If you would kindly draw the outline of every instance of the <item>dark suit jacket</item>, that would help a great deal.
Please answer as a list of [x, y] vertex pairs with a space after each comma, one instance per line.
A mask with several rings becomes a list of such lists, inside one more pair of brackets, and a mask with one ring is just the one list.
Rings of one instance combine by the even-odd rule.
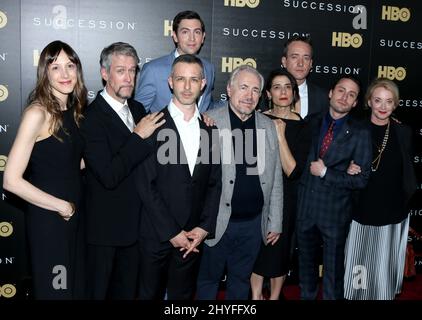
[[[365, 187], [369, 176], [372, 157], [372, 149], [369, 129], [363, 122], [359, 122], [350, 116], [343, 125], [340, 131], [334, 139], [323, 159], [324, 163], [327, 168], [324, 178], [313, 176], [310, 172], [310, 162], [318, 160], [319, 148], [319, 137], [324, 113], [320, 113], [309, 117], [308, 120], [311, 127], [312, 141], [307, 163], [299, 185], [298, 200], [298, 219], [303, 223], [317, 223], [328, 226], [337, 225], [343, 225], [351, 221], [352, 197], [352, 190]], [[362, 172], [357, 175], [351, 175], [347, 174], [347, 168], [352, 160], [361, 167]]]
[[[134, 169], [151, 151], [153, 147], [135, 133], [131, 133], [117, 114], [98, 93], [96, 99], [89, 105], [81, 126], [81, 132], [85, 142], [84, 158], [87, 168], [87, 184], [86, 195], [87, 209], [86, 213], [87, 221], [87, 241], [91, 244], [111, 246], [125, 246], [135, 243], [138, 237], [139, 228], [140, 200], [135, 188], [134, 178], [132, 174]], [[133, 100], [128, 100], [128, 104], [136, 125], [146, 112], [141, 104]]]
[[307, 80], [308, 94], [308, 113], [307, 117], [313, 114], [324, 112], [328, 111], [329, 101], [328, 95], [328, 91]]
[[[395, 153], [399, 153], [402, 159], [402, 168], [397, 168], [401, 173], [401, 185], [391, 186], [391, 182], [386, 179], [384, 183], [387, 188], [399, 188], [403, 191], [405, 203], [406, 206], [417, 188], [417, 182], [412, 157], [413, 153], [412, 138], [412, 131], [408, 126], [397, 122], [393, 120], [391, 120], [390, 136], [393, 132], [398, 142], [398, 148]], [[389, 214], [375, 215], [370, 212], [362, 212], [361, 206], [359, 206], [361, 192], [357, 192], [354, 198], [354, 204], [355, 206], [353, 219], [362, 224], [367, 225], [379, 225], [377, 226], [399, 223], [408, 217], [408, 211], [403, 208], [404, 210], [393, 211]], [[367, 123], [370, 127], [370, 115], [368, 115]], [[380, 161], [384, 161], [383, 157]], [[364, 189], [361, 193], [365, 193]], [[371, 179], [368, 184], [368, 186], [371, 182]]]
[[[167, 108], [163, 110], [166, 123], [158, 130], [154, 134], [155, 151], [138, 167], [136, 175], [136, 181], [138, 192], [142, 199], [143, 205], [141, 219], [141, 237], [145, 237], [155, 239], [160, 242], [168, 241], [183, 230], [187, 231], [198, 226], [209, 232], [209, 236], [214, 235], [221, 191], [221, 164], [210, 164], [213, 154], [219, 158], [219, 151], [218, 130], [214, 127], [217, 136], [213, 139], [202, 136], [203, 132], [211, 138], [211, 129], [200, 120], [201, 138], [200, 151], [201, 159], [209, 159], [208, 163], [197, 163], [191, 176], [177, 128]], [[158, 154], [163, 156], [162, 150], [170, 145], [170, 154], [165, 153], [173, 159], [173, 163], [160, 164], [157, 158]]]

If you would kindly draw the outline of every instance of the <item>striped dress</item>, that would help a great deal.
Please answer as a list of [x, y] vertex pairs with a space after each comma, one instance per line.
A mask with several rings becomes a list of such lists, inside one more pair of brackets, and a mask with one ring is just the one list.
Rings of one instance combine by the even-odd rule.
[[345, 261], [345, 270], [344, 293], [345, 298], [351, 300], [393, 300], [396, 294], [401, 292], [403, 277], [409, 221], [409, 217], [399, 223], [383, 226], [377, 226], [363, 225], [355, 221], [352, 221], [348, 238], [346, 244]]

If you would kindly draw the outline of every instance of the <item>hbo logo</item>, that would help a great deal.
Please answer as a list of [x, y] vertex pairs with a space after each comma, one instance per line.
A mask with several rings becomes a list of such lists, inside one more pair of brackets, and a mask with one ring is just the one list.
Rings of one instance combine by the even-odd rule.
[[13, 227], [10, 223], [6, 222], [0, 222], [0, 237], [9, 237], [13, 232]]
[[402, 67], [384, 66], [378, 66], [378, 77], [383, 77], [387, 78], [391, 80], [395, 80], [402, 81], [406, 76], [406, 70]]
[[239, 7], [244, 7], [246, 6], [250, 8], [256, 8], [259, 4], [260, 0], [224, 0], [224, 6]]
[[362, 46], [363, 40], [362, 36], [359, 34], [353, 34], [341, 32], [333, 32], [332, 35], [332, 47], [348, 47], [352, 46], [354, 48], [358, 48]]
[[382, 6], [382, 10], [381, 17], [382, 20], [397, 21], [399, 20], [403, 22], [407, 22], [410, 18], [411, 14], [409, 9], [407, 8], [401, 8], [393, 6]]
[[16, 293], [16, 287], [11, 284], [5, 284], [1, 286], [0, 287], [0, 297], [8, 298], [12, 298]]
[[254, 68], [258, 67], [257, 66], [256, 62], [254, 59], [250, 58], [243, 59], [238, 57], [222, 57], [221, 72], [231, 72], [237, 67], [241, 65], [248, 65]]

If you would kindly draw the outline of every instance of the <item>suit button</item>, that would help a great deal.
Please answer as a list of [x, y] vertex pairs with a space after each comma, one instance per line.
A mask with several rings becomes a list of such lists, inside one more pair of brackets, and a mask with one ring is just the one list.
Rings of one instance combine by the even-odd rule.
[[228, 203], [225, 204], [227, 205], [225, 206], [230, 207], [230, 204]]
[[235, 182], [232, 180], [230, 180], [229, 183], [232, 184]]

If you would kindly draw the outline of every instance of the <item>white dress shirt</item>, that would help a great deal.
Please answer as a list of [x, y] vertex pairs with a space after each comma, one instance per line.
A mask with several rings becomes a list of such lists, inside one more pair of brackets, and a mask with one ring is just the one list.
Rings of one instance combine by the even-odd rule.
[[106, 89], [104, 87], [104, 90], [100, 92], [100, 93], [105, 100], [113, 110], [114, 110], [131, 132], [133, 132], [134, 124], [134, 122], [133, 117], [127, 104], [127, 100], [122, 104], [108, 94]]
[[189, 121], [185, 121], [183, 112], [171, 101], [168, 106], [169, 113], [176, 125], [186, 156], [191, 176], [193, 175], [194, 167], [195, 167], [199, 149], [200, 141], [200, 128], [199, 124], [200, 114], [198, 110], [197, 106], [195, 106], [195, 112], [193, 117]]
[[300, 114], [302, 118], [305, 118], [308, 113], [308, 89], [306, 80], [297, 88], [299, 89], [300, 103]]

